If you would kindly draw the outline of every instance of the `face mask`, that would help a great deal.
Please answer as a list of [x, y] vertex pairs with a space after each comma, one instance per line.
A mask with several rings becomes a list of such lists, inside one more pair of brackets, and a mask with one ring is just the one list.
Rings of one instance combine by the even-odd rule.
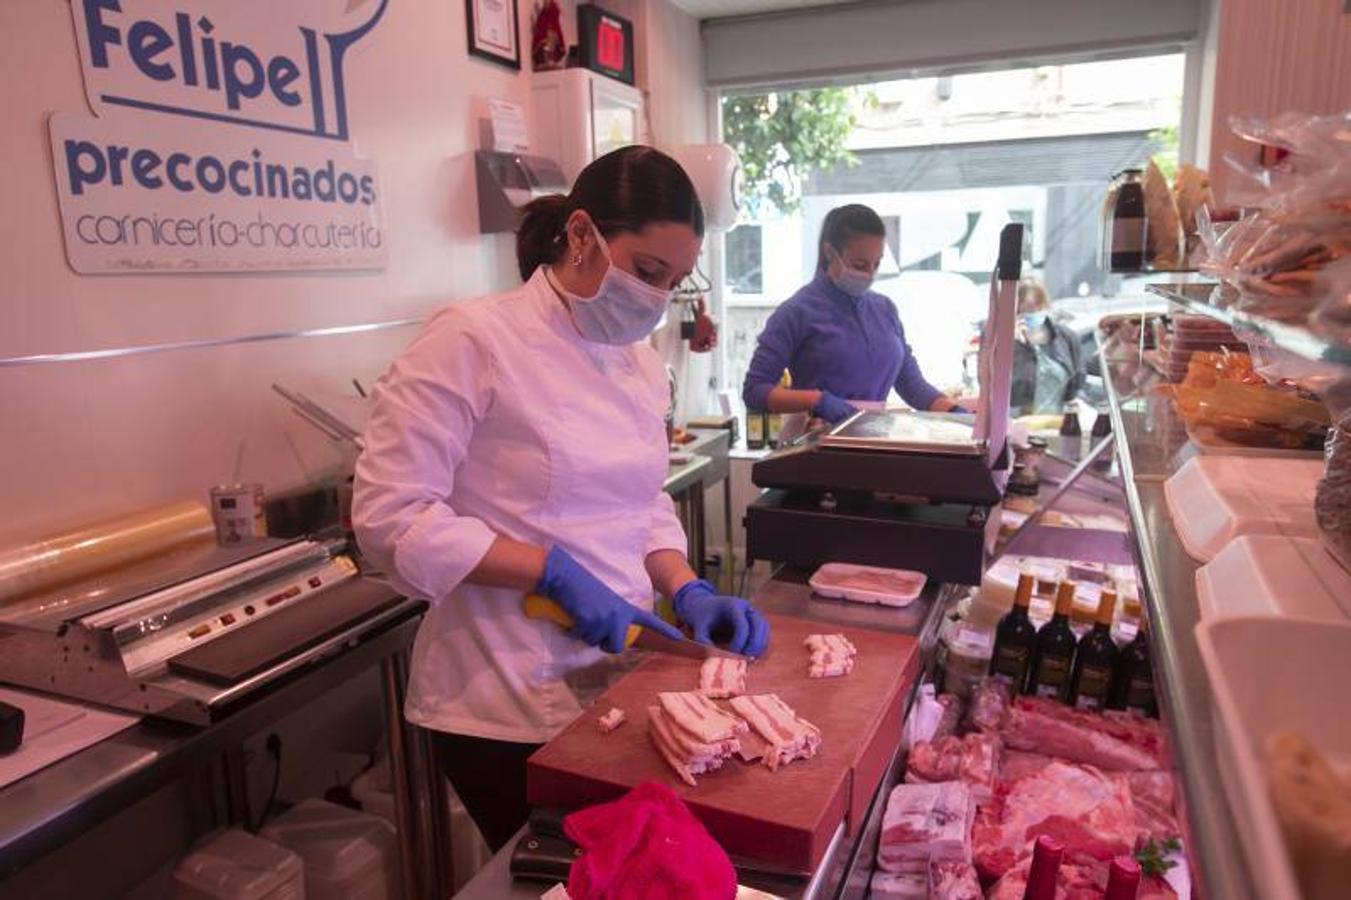
[[563, 291], [568, 300], [573, 320], [580, 334], [589, 341], [619, 346], [635, 343], [651, 333], [665, 313], [673, 292], [665, 291], [648, 284], [633, 274], [615, 265], [608, 249], [608, 244], [593, 223], [592, 230], [609, 266], [596, 292], [591, 298], [585, 298]]
[[832, 251], [832, 255], [839, 264], [840, 273], [829, 276], [835, 286], [850, 297], [858, 297], [868, 291], [873, 281], [872, 273], [849, 267], [840, 256]]

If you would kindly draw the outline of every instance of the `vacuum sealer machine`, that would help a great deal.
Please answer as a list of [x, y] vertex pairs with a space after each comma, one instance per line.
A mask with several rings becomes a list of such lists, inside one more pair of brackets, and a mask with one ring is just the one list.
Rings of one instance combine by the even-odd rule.
[[753, 465], [752, 482], [765, 490], [746, 510], [747, 556], [810, 568], [832, 561], [918, 570], [940, 581], [978, 585], [999, 530], [999, 506], [1010, 470], [1007, 446], [1016, 292], [1021, 266], [1022, 225], [1010, 223], [1001, 233], [999, 263], [991, 279], [988, 310], [979, 357], [980, 409], [974, 416], [901, 410], [860, 411], [828, 431], [813, 431]]
[[252, 693], [298, 669], [421, 612], [422, 604], [404, 599], [387, 586], [361, 578], [343, 540], [269, 539], [228, 548], [193, 543], [120, 569], [117, 574], [66, 586], [0, 609], [0, 679], [21, 686], [140, 713], [204, 725], [220, 717]]

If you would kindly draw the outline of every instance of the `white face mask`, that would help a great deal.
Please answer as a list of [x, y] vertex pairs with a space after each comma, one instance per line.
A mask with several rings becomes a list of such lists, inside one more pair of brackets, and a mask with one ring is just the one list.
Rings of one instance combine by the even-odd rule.
[[868, 291], [874, 279], [873, 273], [851, 267], [831, 247], [832, 255], [839, 265], [840, 271], [838, 275], [832, 273], [829, 277], [836, 287], [849, 296], [858, 297]]
[[568, 301], [574, 323], [582, 336], [590, 341], [619, 346], [635, 343], [651, 333], [665, 313], [673, 292], [660, 289], [648, 284], [635, 275], [619, 267], [614, 263], [605, 240], [593, 223], [592, 230], [609, 265], [595, 294], [586, 299], [559, 288]]

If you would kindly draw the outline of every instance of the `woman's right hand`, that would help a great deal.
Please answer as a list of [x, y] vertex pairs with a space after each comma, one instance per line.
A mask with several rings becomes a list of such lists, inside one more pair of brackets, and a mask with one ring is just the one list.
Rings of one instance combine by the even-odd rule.
[[563, 549], [555, 545], [548, 553], [543, 573], [534, 591], [556, 601], [574, 621], [572, 635], [590, 645], [599, 647], [606, 652], [619, 653], [626, 648], [627, 633], [630, 625], [636, 625], [678, 640], [684, 638], [680, 631], [654, 614], [633, 606], [604, 584]]
[[832, 424], [836, 424], [857, 412], [857, 408], [847, 401], [826, 391], [822, 390], [811, 411], [814, 416], [824, 419]]

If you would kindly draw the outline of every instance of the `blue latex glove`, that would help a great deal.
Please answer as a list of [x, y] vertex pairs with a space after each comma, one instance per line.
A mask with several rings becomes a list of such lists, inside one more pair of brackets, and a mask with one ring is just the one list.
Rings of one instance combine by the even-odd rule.
[[677, 616], [691, 628], [695, 640], [705, 643], [714, 643], [714, 635], [723, 636], [731, 632], [725, 648], [732, 652], [752, 656], [760, 656], [768, 646], [770, 628], [767, 620], [742, 598], [718, 594], [715, 588], [707, 580], [697, 579], [687, 583], [677, 591], [672, 599]]
[[960, 414], [972, 414], [972, 411], [963, 406], [957, 404], [949, 408], [948, 412]]
[[833, 424], [838, 423], [856, 412], [857, 408], [845, 400], [827, 391], [821, 390], [819, 399], [811, 411], [814, 416], [824, 419]]
[[606, 652], [617, 653], [624, 651], [628, 627], [633, 624], [675, 639], [684, 639], [679, 630], [652, 613], [641, 610], [626, 601], [603, 583], [560, 547], [554, 546], [548, 553], [543, 574], [534, 591], [556, 601], [574, 620], [573, 636]]

